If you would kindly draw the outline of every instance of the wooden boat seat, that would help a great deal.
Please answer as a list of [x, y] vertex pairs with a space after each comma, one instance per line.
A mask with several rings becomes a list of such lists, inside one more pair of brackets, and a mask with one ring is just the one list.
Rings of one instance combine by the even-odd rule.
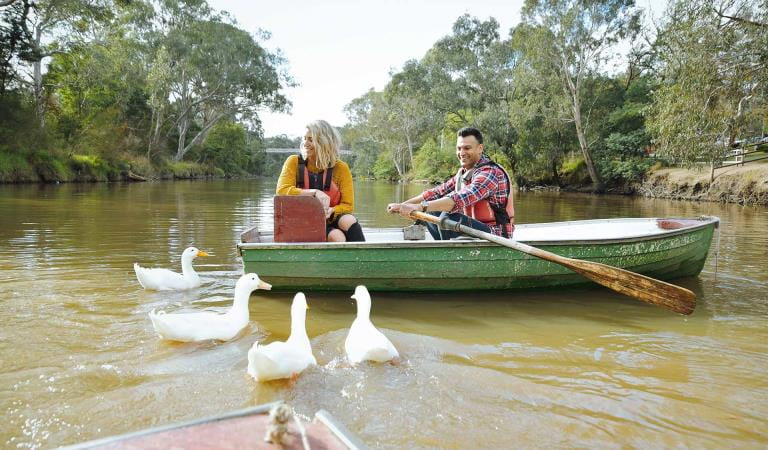
[[326, 220], [322, 204], [318, 199], [308, 196], [274, 196], [274, 242], [326, 242]]

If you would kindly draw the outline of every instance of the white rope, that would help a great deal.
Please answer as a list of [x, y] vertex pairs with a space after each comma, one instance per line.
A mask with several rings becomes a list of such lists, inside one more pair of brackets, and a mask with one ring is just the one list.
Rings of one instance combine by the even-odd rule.
[[306, 450], [310, 450], [310, 448], [308, 440], [305, 429], [302, 424], [298, 417], [294, 413], [293, 417], [296, 423], [301, 437], [303, 448]]

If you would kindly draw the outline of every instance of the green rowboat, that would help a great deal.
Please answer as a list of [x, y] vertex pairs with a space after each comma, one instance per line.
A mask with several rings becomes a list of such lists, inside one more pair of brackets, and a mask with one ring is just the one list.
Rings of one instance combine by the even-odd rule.
[[[547, 288], [591, 283], [583, 277], [562, 266], [493, 243], [471, 238], [461, 238], [448, 241], [434, 241], [428, 233], [425, 240], [404, 240], [402, 229], [365, 229], [366, 242], [344, 243], [274, 243], [271, 232], [250, 229], [242, 234], [238, 248], [246, 273], [254, 272], [273, 285], [273, 290], [294, 291], [352, 291], [360, 283], [375, 291], [443, 291]], [[517, 241], [566, 257], [598, 262], [664, 280], [697, 275], [703, 268], [715, 229], [719, 224], [718, 217], [701, 217], [695, 219], [641, 218], [604, 219], [517, 225], [514, 236]]]

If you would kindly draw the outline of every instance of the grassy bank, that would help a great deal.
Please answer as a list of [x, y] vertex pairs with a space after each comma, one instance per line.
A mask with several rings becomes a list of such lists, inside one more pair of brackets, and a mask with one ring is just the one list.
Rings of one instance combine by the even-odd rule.
[[650, 172], [644, 182], [637, 187], [637, 193], [648, 197], [703, 201], [725, 202], [749, 205], [768, 205], [768, 163], [756, 162], [745, 165], [716, 169], [714, 181], [710, 182], [710, 173], [708, 169], [699, 171], [686, 169], [672, 168], [661, 169]]
[[91, 155], [72, 154], [58, 157], [45, 153], [37, 153], [26, 155], [0, 152], [0, 183], [29, 183], [135, 181], [141, 181], [155, 179], [186, 179], [212, 177], [225, 177], [224, 171], [218, 168], [196, 163], [168, 161], [153, 165], [143, 158], [136, 158], [109, 160]]

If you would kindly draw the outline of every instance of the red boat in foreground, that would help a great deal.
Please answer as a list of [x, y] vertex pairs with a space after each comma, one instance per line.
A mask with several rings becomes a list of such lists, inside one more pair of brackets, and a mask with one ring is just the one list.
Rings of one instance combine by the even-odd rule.
[[[327, 412], [323, 410], [316, 412], [313, 422], [305, 423], [294, 418], [293, 414], [289, 414], [290, 420], [276, 424], [273, 411], [280, 406], [282, 402], [275, 402], [220, 415], [182, 423], [152, 428], [132, 433], [85, 442], [65, 448], [72, 449], [209, 449], [343, 449], [363, 449], [368, 448], [340, 424]], [[282, 445], [264, 441], [269, 429], [273, 430], [282, 424], [287, 431], [282, 440]]]

